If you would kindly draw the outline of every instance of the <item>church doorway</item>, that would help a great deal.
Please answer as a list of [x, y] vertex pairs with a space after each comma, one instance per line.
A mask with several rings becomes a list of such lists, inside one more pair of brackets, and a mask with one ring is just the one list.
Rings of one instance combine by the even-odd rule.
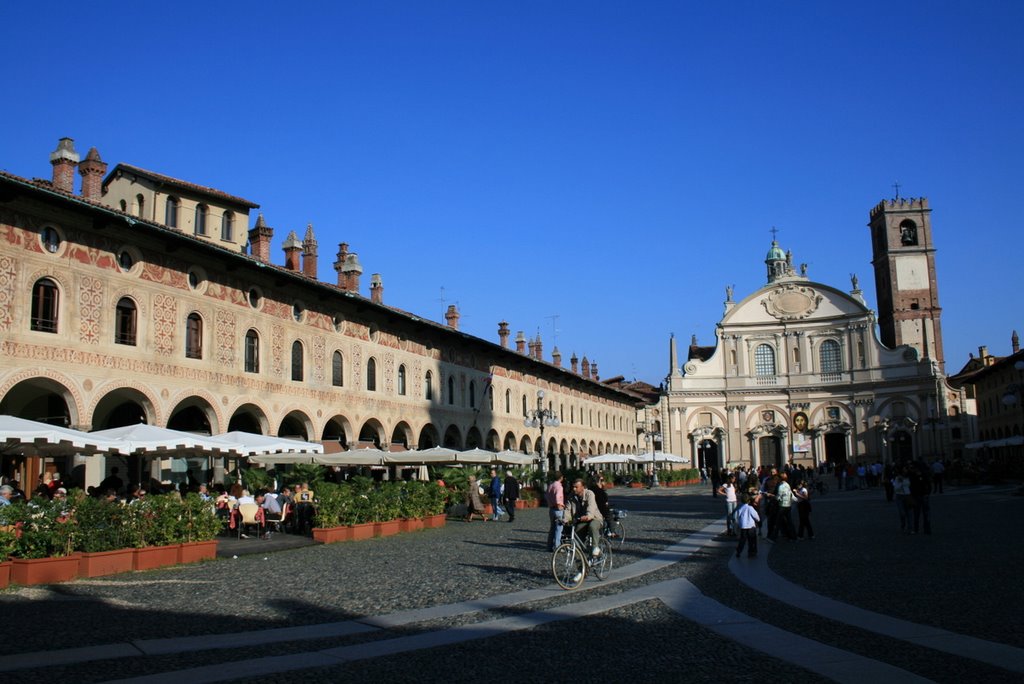
[[908, 432], [899, 431], [894, 434], [891, 442], [892, 456], [894, 461], [898, 463], [904, 461], [909, 462], [913, 460], [913, 445], [911, 436]]
[[840, 465], [844, 463], [848, 460], [848, 456], [846, 448], [846, 438], [844, 433], [826, 433], [824, 436], [825, 456], [825, 460], [832, 465]]
[[780, 469], [784, 464], [782, 451], [779, 438], [774, 436], [761, 437], [758, 441], [758, 449], [760, 465], [767, 466], [774, 466]]
[[705, 439], [700, 442], [697, 449], [698, 463], [698, 468], [706, 468], [708, 471], [719, 468], [718, 446], [714, 441]]

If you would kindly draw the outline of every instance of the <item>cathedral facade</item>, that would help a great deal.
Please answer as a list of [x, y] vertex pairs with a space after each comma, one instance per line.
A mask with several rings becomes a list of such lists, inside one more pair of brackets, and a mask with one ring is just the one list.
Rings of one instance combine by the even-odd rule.
[[[367, 297], [360, 292], [361, 262], [343, 242], [333, 264], [337, 282], [318, 280], [318, 245], [311, 225], [300, 240], [294, 230], [283, 240], [284, 264], [274, 264], [270, 256], [274, 232], [251, 200], [121, 163], [109, 172], [95, 148], [81, 161], [71, 140], [63, 139], [51, 156], [52, 180], [29, 179], [0, 172], [0, 413], [90, 430], [145, 423], [209, 435], [236, 430], [322, 442], [328, 451], [371, 445], [392, 450], [432, 447], [507, 449], [543, 455], [546, 468], [577, 465], [581, 455], [635, 452], [636, 395], [601, 383], [592, 360], [563, 367], [556, 348], [545, 361], [539, 337], [528, 342], [520, 332], [511, 348], [508, 322], [497, 324], [497, 343], [461, 333], [455, 306], [441, 324], [385, 304], [383, 278], [373, 273]], [[30, 489], [38, 467], [4, 456], [3, 475], [19, 474]], [[561, 424], [545, 431], [526, 425], [523, 419], [542, 409], [560, 418]], [[74, 193], [76, 171], [81, 177], [81, 193]]]
[[767, 281], [761, 289], [736, 300], [731, 287], [726, 289], [725, 314], [716, 327], [716, 344], [702, 348], [694, 338], [681, 366], [675, 339], [670, 340], [670, 373], [655, 412], [655, 432], [662, 437], [662, 449], [690, 457], [693, 463], [710, 468], [771, 465], [862, 462], [958, 457], [966, 436], [958, 428], [966, 399], [961, 391], [950, 387], [945, 380], [938, 294], [929, 206], [927, 199], [897, 199], [880, 202], [869, 214], [874, 273], [879, 302], [877, 315], [866, 303], [855, 275], [848, 291], [810, 279], [806, 265], [794, 267], [792, 254], [773, 241], [765, 259]]

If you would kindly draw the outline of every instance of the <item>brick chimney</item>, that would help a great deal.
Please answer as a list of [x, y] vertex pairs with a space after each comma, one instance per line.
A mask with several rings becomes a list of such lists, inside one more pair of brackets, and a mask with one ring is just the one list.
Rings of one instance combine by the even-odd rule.
[[333, 265], [333, 267], [337, 274], [337, 285], [343, 289], [347, 289], [344, 282], [343, 269], [345, 264], [345, 260], [348, 254], [348, 243], [341, 243], [340, 242], [336, 260]]
[[457, 309], [456, 305], [449, 305], [445, 314], [445, 319], [448, 326], [457, 330], [459, 327], [459, 323], [460, 315]]
[[501, 347], [507, 349], [510, 333], [508, 325], [508, 322], [503, 320], [499, 324], [498, 333]]
[[81, 194], [86, 199], [98, 200], [101, 195], [102, 181], [109, 165], [102, 161], [96, 147], [91, 147], [85, 159], [80, 163], [78, 169], [82, 177]]
[[378, 304], [383, 304], [383, 290], [384, 290], [381, 277], [379, 273], [371, 275], [370, 287], [371, 301]]
[[591, 364], [591, 374], [592, 378], [595, 382], [599, 382], [598, 365], [594, 360]]
[[1019, 338], [1018, 334], [1015, 329], [1012, 333], [1011, 339], [1012, 349], [1012, 353], [1017, 353], [1020, 349]]
[[358, 293], [360, 286], [360, 278], [363, 271], [362, 267], [359, 261], [358, 256], [355, 252], [347, 252], [341, 271], [341, 280], [343, 289], [349, 291]]
[[526, 340], [523, 331], [518, 331], [517, 336], [515, 340], [516, 344], [516, 351], [521, 354], [526, 354]]
[[579, 373], [578, 362], [579, 360], [574, 352], [570, 359], [571, 369], [572, 373], [577, 374]]
[[302, 250], [302, 244], [299, 240], [295, 232], [291, 231], [286, 238], [282, 247], [285, 254], [285, 261], [284, 266], [287, 270], [294, 271], [300, 271], [300, 254]]
[[50, 156], [50, 161], [53, 166], [52, 184], [54, 188], [69, 193], [73, 193], [74, 187], [74, 174], [80, 158], [74, 148], [73, 139], [65, 137], [59, 140], [57, 148]]
[[555, 366], [561, 367], [562, 356], [556, 345], [553, 349], [552, 354], [552, 360]]
[[538, 332], [535, 343], [535, 357], [538, 361], [543, 360], [543, 347], [541, 339], [540, 333]]
[[308, 224], [302, 245], [302, 271], [305, 276], [314, 280], [317, 280], [317, 243], [315, 239], [312, 224]]
[[590, 379], [591, 377], [590, 363], [585, 355], [582, 360], [582, 376], [586, 379]]
[[270, 247], [273, 234], [273, 229], [266, 225], [263, 214], [259, 213], [254, 228], [249, 231], [249, 239], [251, 255], [260, 261], [266, 263], [270, 263]]

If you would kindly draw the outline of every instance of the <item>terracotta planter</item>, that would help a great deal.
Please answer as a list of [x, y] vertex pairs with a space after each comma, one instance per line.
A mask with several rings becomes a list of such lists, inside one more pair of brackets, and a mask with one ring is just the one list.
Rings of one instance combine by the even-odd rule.
[[179, 548], [178, 559], [178, 563], [191, 563], [206, 560], [215, 559], [218, 541], [216, 540], [210, 540], [208, 541], [182, 543]]
[[314, 540], [321, 543], [336, 543], [350, 541], [353, 539], [353, 526], [338, 526], [340, 527], [320, 528], [313, 528], [312, 532]]
[[78, 572], [79, 576], [89, 578], [116, 574], [133, 570], [133, 549], [128, 548], [102, 552], [81, 553]]
[[352, 540], [357, 541], [368, 539], [374, 536], [375, 523], [363, 523], [349, 526], [351, 528]]
[[178, 564], [179, 544], [163, 546], [153, 546], [134, 549], [133, 566], [136, 571], [150, 570], [162, 567]]
[[424, 529], [425, 523], [423, 518], [412, 518], [410, 519], [404, 519], [400, 520], [400, 531], [402, 533], [419, 531]]
[[392, 520], [388, 521], [374, 523], [375, 527], [374, 531], [374, 535], [383, 537], [397, 535], [400, 531], [400, 520]]
[[79, 570], [80, 554], [75, 553], [65, 557], [56, 557], [36, 559], [12, 559], [11, 582], [25, 586], [64, 582], [76, 578]]
[[516, 499], [516, 508], [517, 510], [522, 509], [524, 509], [528, 507], [528, 502], [522, 499], [518, 499], [517, 501]]
[[424, 528], [430, 529], [443, 527], [446, 523], [448, 514], [442, 513], [424, 518]]
[[637, 482], [633, 482], [631, 483], [630, 484], [630, 488], [642, 488], [645, 486], [641, 483]]
[[10, 582], [12, 563], [11, 561], [7, 561], [3, 562], [0, 562], [0, 589], [4, 589], [8, 587]]

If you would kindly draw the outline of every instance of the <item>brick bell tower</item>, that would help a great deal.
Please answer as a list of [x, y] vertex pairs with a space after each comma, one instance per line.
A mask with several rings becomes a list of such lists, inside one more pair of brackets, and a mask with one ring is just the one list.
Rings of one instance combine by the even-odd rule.
[[898, 198], [884, 201], [871, 210], [869, 226], [872, 238], [872, 259], [878, 303], [878, 318], [881, 341], [888, 347], [909, 345], [917, 350], [920, 358], [937, 362], [940, 370], [944, 373], [944, 363], [934, 246], [930, 221], [930, 209], [926, 198]]

